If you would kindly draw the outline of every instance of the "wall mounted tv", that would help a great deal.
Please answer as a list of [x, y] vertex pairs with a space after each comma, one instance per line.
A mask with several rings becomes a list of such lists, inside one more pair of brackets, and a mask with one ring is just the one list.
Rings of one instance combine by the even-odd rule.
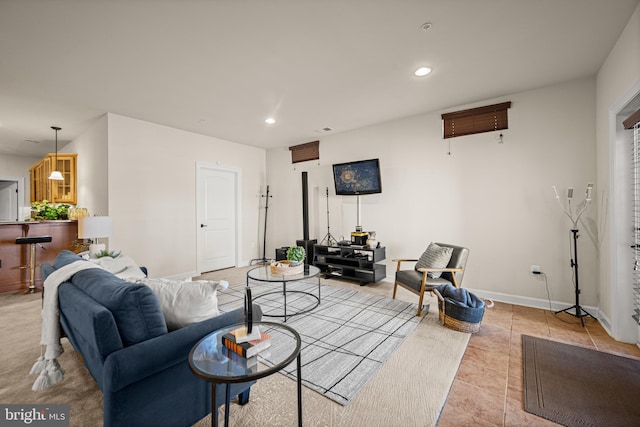
[[371, 159], [369, 160], [358, 161], [347, 163], [333, 164], [333, 172], [336, 195], [359, 195], [381, 193], [381, 183], [379, 159]]

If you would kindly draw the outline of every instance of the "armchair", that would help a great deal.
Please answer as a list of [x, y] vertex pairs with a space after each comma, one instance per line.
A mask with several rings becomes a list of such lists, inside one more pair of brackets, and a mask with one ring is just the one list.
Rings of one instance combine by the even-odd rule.
[[[431, 243], [420, 259], [394, 259], [397, 265], [393, 291], [393, 298], [395, 299], [398, 285], [419, 296], [418, 307], [416, 316], [420, 316], [422, 311], [424, 294], [426, 291], [431, 292], [436, 286], [449, 283], [458, 288], [462, 281], [469, 252], [469, 248], [442, 243]], [[441, 254], [450, 252], [450, 257], [445, 267], [441, 267], [447, 259], [440, 258], [441, 265], [437, 261], [429, 265], [433, 258], [428, 256], [438, 252]], [[414, 269], [401, 269], [403, 263], [409, 263], [407, 262], [418, 263]]]

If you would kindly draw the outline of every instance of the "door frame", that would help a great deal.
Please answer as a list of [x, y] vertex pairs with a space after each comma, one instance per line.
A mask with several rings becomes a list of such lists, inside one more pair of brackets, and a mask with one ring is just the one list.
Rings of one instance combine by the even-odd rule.
[[[640, 95], [640, 81], [637, 81], [609, 106], [608, 115], [609, 170], [609, 196], [607, 209], [609, 213], [609, 224], [603, 223], [603, 227], [608, 227], [609, 237], [609, 264], [608, 268], [610, 312], [610, 319], [603, 311], [598, 318], [609, 334], [616, 340], [628, 343], [640, 343], [640, 328], [632, 317], [633, 307], [629, 298], [632, 294], [632, 261], [631, 252], [629, 248], [632, 243], [629, 232], [631, 224], [631, 166], [629, 160], [629, 145], [632, 135], [622, 129], [620, 113], [625, 107]], [[604, 271], [606, 267], [600, 260], [600, 276], [603, 280], [607, 280]], [[621, 301], [628, 303], [617, 304]], [[603, 291], [601, 284], [599, 291]]]
[[235, 230], [236, 250], [234, 263], [236, 267], [239, 265], [240, 255], [242, 252], [242, 228], [241, 224], [242, 212], [242, 201], [241, 197], [242, 180], [241, 169], [236, 167], [220, 165], [197, 161], [196, 164], [196, 220], [195, 224], [196, 240], [196, 267], [199, 275], [203, 273], [203, 256], [200, 249], [202, 245], [202, 239], [200, 231], [200, 224], [202, 223], [200, 215], [200, 205], [202, 202], [200, 195], [202, 175], [203, 170], [207, 170], [229, 172], [234, 174], [235, 182], [235, 198], [236, 202], [235, 211], [236, 215], [235, 222]]
[[0, 176], [0, 181], [9, 181], [17, 183], [17, 188], [18, 192], [17, 197], [17, 209], [18, 221], [24, 220], [24, 218], [20, 218], [20, 215], [25, 211], [27, 207], [30, 207], [30, 202], [28, 205], [25, 192], [25, 178], [16, 176]]

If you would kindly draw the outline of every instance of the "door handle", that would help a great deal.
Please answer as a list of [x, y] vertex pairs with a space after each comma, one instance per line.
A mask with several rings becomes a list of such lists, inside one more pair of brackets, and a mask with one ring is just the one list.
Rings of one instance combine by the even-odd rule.
[[203, 228], [208, 226], [205, 224], [201, 224], [200, 227]]

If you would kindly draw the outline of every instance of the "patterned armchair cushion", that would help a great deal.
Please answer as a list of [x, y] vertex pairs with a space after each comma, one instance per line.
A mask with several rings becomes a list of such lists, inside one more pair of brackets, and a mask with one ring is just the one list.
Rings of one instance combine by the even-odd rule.
[[[453, 252], [453, 248], [447, 247], [442, 247], [434, 243], [430, 243], [415, 265], [415, 269], [417, 270], [421, 268], [446, 268], [451, 258]], [[438, 278], [443, 274], [440, 272], [429, 272], [428, 276], [434, 279]]]

